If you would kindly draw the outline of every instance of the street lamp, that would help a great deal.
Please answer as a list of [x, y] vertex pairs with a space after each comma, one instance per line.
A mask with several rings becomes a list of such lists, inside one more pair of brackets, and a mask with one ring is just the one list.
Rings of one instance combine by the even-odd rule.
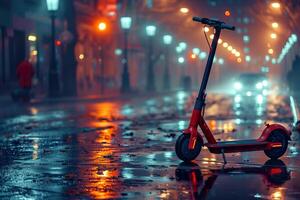
[[278, 2], [273, 2], [272, 4], [271, 2], [271, 7], [277, 9], [281, 7], [280, 3]]
[[169, 90], [170, 88], [170, 83], [169, 66], [169, 47], [172, 42], [172, 38], [173, 39], [171, 35], [164, 35], [163, 37], [163, 41], [166, 46], [165, 51], [165, 62], [164, 77], [163, 81], [164, 87], [165, 90]]
[[121, 27], [124, 31], [124, 56], [122, 61], [123, 65], [123, 70], [121, 80], [122, 80], [121, 91], [123, 93], [129, 92], [131, 90], [130, 81], [130, 77], [128, 67], [128, 33], [132, 23], [132, 18], [127, 16], [124, 16], [120, 18]]
[[147, 83], [146, 87], [147, 91], [155, 91], [155, 79], [153, 65], [154, 65], [153, 60], [153, 37], [155, 36], [156, 32], [156, 27], [153, 25], [150, 25], [146, 26], [146, 33], [149, 39], [148, 42], [148, 68], [147, 79]]
[[52, 97], [58, 96], [59, 92], [59, 79], [58, 72], [56, 64], [56, 59], [55, 40], [55, 14], [58, 9], [59, 5], [59, 0], [47, 0], [47, 8], [50, 13], [51, 23], [51, 42], [50, 59], [49, 78], [49, 96]]

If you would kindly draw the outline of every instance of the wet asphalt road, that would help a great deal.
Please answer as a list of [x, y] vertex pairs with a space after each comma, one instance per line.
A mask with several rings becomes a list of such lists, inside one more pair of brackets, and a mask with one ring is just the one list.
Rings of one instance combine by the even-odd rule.
[[[280, 160], [272, 161], [267, 159], [263, 152], [227, 154], [228, 165], [223, 166], [223, 161], [220, 155], [211, 154], [204, 148], [193, 164], [182, 163], [175, 155], [174, 146], [176, 139], [187, 126], [191, 110], [193, 106], [193, 100], [188, 93], [181, 92], [150, 98], [129, 99], [99, 102], [70, 102], [21, 106], [12, 104], [3, 108], [0, 114], [0, 199], [300, 199], [300, 162], [298, 133], [294, 132], [286, 154]], [[280, 122], [288, 125], [293, 121], [288, 98], [280, 97], [270, 97], [267, 104], [259, 107], [248, 105], [243, 108], [234, 104], [232, 98], [220, 95], [213, 95], [208, 97], [208, 102], [206, 108], [206, 118], [217, 139], [224, 140], [251, 138], [257, 138], [264, 126], [263, 121]]]

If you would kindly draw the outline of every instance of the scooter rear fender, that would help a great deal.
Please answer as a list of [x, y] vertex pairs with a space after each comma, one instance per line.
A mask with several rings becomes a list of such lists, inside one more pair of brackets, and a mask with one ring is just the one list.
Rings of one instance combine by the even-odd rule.
[[258, 141], [262, 142], [267, 140], [267, 139], [272, 132], [277, 130], [282, 132], [285, 133], [289, 141], [290, 139], [291, 141], [291, 131], [287, 129], [287, 128], [280, 124], [266, 124], [266, 126], [261, 135], [257, 140]]

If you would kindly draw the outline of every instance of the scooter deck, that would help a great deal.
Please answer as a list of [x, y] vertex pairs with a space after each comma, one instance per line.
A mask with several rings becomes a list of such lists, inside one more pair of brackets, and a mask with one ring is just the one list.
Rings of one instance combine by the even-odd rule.
[[252, 139], [250, 140], [240, 140], [230, 141], [218, 142], [215, 144], [205, 144], [208, 148], [211, 153], [215, 153], [218, 154], [222, 153], [222, 150], [225, 153], [239, 152], [248, 151], [258, 151], [263, 150], [267, 148], [269, 142], [266, 141], [262, 142], [255, 140], [257, 139]]

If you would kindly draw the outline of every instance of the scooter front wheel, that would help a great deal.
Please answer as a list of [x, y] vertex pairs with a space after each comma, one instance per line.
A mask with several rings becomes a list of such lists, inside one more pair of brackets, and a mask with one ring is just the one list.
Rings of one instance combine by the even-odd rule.
[[276, 159], [280, 157], [286, 152], [288, 144], [288, 140], [285, 134], [279, 131], [275, 131], [271, 133], [267, 140], [267, 141], [272, 142], [276, 142], [281, 143], [281, 147], [279, 148], [273, 148], [269, 150], [264, 150], [265, 154], [270, 158], [272, 159]]
[[193, 150], [190, 150], [188, 147], [190, 136], [189, 134], [181, 134], [177, 139], [175, 147], [176, 154], [178, 157], [180, 159], [186, 162], [189, 162], [195, 159], [199, 154], [202, 148], [202, 144], [203, 145], [200, 139], [197, 139], [195, 146]]

